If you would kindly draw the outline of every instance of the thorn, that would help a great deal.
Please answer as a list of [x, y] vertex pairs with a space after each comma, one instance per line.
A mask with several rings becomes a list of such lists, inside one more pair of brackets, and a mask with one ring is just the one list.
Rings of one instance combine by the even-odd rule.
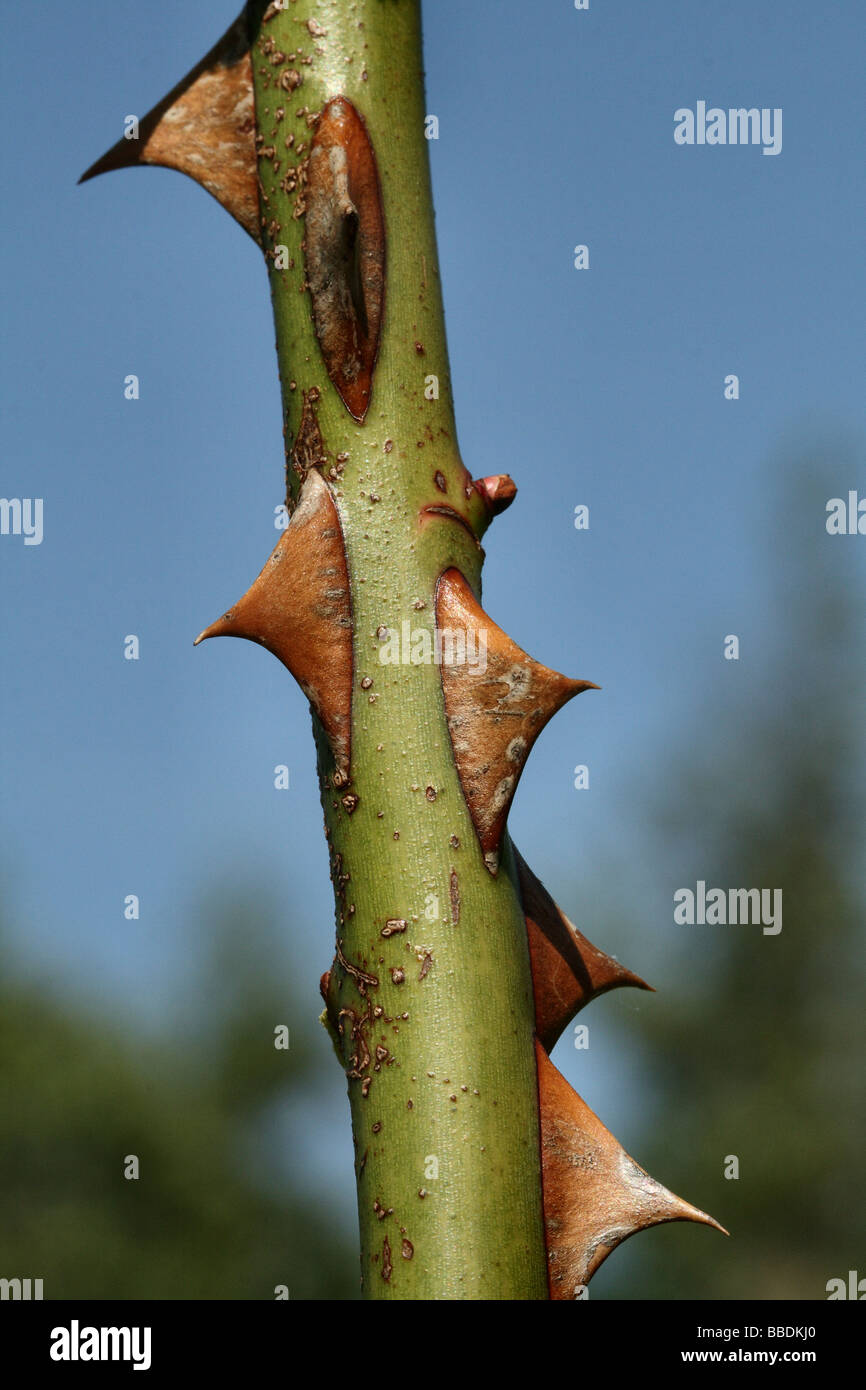
[[650, 985], [590, 942], [565, 915], [512, 843], [517, 871], [519, 889], [527, 924], [535, 1004], [536, 1034], [546, 1050], [550, 1052], [566, 1026], [585, 1005], [609, 990], [623, 986], [630, 986], [653, 992]]
[[554, 713], [574, 696], [588, 689], [599, 689], [592, 682], [570, 679], [532, 660], [485, 614], [461, 572], [453, 567], [441, 574], [436, 591], [436, 623], [442, 644], [441, 673], [446, 716], [457, 771], [487, 867], [494, 876], [498, 870], [499, 842], [523, 766], [537, 736]]
[[137, 165], [164, 166], [188, 175], [211, 193], [256, 241], [260, 243], [253, 79], [245, 9], [219, 42], [140, 122], [138, 140], [122, 138], [79, 178], [79, 185], [105, 172]]
[[632, 1159], [557, 1070], [540, 1043], [536, 1042], [541, 1134], [543, 1202], [547, 1244], [550, 1297], [554, 1300], [572, 1300], [615, 1247], [640, 1230], [672, 1221], [691, 1221], [710, 1226], [726, 1235], [730, 1234], [716, 1220], [657, 1183]]
[[293, 517], [256, 581], [238, 603], [196, 637], [195, 644], [216, 636], [244, 637], [268, 648], [287, 668], [297, 680], [318, 715], [334, 756], [340, 786], [349, 780], [352, 674], [352, 626], [348, 574], [340, 520], [331, 493], [317, 471], [307, 473]]

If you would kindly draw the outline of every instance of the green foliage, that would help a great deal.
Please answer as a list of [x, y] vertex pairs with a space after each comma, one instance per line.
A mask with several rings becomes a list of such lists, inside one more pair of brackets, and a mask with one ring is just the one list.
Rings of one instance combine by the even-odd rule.
[[[287, 1285], [291, 1298], [340, 1299], [356, 1297], [351, 1230], [340, 1230], [340, 1216], [321, 1200], [321, 1193], [299, 1190], [292, 1166], [273, 1139], [272, 1118], [305, 1093], [313, 1094], [328, 1044], [316, 1036], [315, 1010], [292, 1006], [283, 986], [276, 997], [253, 915], [247, 910], [207, 924], [219, 945], [194, 995], [205, 1001], [206, 1017], [147, 1041], [94, 1012], [75, 1010], [41, 989], [6, 980], [0, 987], [0, 1274], [43, 1279], [45, 1298], [130, 1299], [273, 1299], [276, 1285]], [[274, 1049], [274, 1025], [284, 1020], [292, 1025], [289, 1051]], [[124, 1178], [124, 1157], [134, 1153], [140, 1160], [139, 1180]]]

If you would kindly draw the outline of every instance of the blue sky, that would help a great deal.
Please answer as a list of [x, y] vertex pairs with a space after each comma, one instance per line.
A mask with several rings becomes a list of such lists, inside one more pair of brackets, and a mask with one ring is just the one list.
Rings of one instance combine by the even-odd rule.
[[[862, 18], [859, 6], [752, 0], [601, 3], [436, 0], [425, 7], [427, 108], [440, 119], [430, 150], [460, 445], [473, 475], [510, 471], [519, 497], [487, 535], [486, 608], [534, 657], [604, 687], [566, 707], [534, 751], [515, 803], [511, 829], [526, 859], [554, 882], [591, 934], [591, 905], [581, 914], [581, 883], [599, 892], [598, 866], [616, 863], [621, 895], [650, 878], [638, 785], [657, 786], [685, 727], [712, 742], [711, 703], [760, 680], [769, 648], [797, 641], [769, 596], [767, 546], [778, 541], [787, 453], [839, 441], [838, 492], [865, 495]], [[332, 907], [306, 702], [275, 660], [245, 643], [191, 645], [194, 636], [248, 586], [271, 549], [283, 474], [278, 390], [266, 277], [256, 248], [210, 198], [185, 178], [157, 170], [122, 172], [77, 188], [77, 176], [194, 63], [234, 17], [235, 3], [156, 0], [141, 6], [48, 3], [17, 12], [15, 42], [2, 53], [5, 137], [2, 496], [44, 498], [44, 543], [0, 536], [2, 584], [3, 846], [0, 867], [7, 932], [24, 968], [143, 1027], [183, 1004], [194, 917], [205, 893], [256, 882], [295, 926], [287, 959], [317, 1013], [316, 981], [332, 955]], [[771, 159], [752, 147], [679, 147], [673, 140], [674, 110], [696, 104], [783, 108], [783, 152]], [[316, 1165], [346, 1160], [350, 1140], [338, 1076], [310, 1149]], [[863, 598], [865, 539], [826, 540], [826, 563]], [[815, 488], [791, 546], [819, 544], [829, 490]], [[594, 1054], [588, 1088], [603, 1091], [617, 1063]], [[724, 634], [740, 635], [741, 661], [722, 660]], [[591, 791], [573, 791], [574, 764], [590, 765]], [[290, 766], [291, 790], [273, 790], [273, 764]], [[123, 920], [125, 894], [141, 895], [141, 920]], [[123, 661], [125, 634], [140, 636], [141, 660]], [[124, 400], [125, 374], [140, 376], [141, 399]], [[589, 245], [590, 269], [573, 269], [575, 244]], [[577, 503], [590, 506], [590, 530], [574, 531]], [[739, 375], [740, 400], [723, 399], [726, 374]], [[603, 1115], [613, 1128], [629, 1089]]]

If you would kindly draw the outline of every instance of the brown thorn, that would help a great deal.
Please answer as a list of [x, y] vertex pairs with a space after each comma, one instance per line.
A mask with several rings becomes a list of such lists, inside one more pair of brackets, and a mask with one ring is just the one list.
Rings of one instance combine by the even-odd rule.
[[590, 1001], [611, 989], [627, 985], [652, 992], [650, 985], [590, 942], [563, 913], [512, 843], [517, 871], [519, 889], [527, 925], [535, 1005], [536, 1034], [549, 1053], [572, 1018]]
[[196, 638], [195, 644], [214, 636], [244, 637], [266, 647], [289, 669], [303, 689], [321, 722], [333, 754], [340, 786], [348, 782], [350, 758], [352, 668], [352, 625], [347, 566], [339, 516], [329, 489], [315, 470], [306, 475], [293, 516], [257, 580], [235, 606]]
[[709, 1215], [668, 1191], [645, 1172], [627, 1153], [553, 1065], [540, 1043], [536, 1041], [541, 1137], [543, 1203], [547, 1245], [549, 1287], [551, 1300], [573, 1300], [614, 1248], [634, 1233], [658, 1224], [684, 1220], [710, 1225], [727, 1236], [728, 1232]]
[[[485, 614], [460, 570], [450, 568], [441, 575], [436, 588], [436, 626], [443, 634], [443, 651], [440, 666], [446, 717], [458, 775], [488, 870], [495, 875], [498, 870], [499, 844], [510, 806], [529, 751], [546, 723], [569, 699], [587, 689], [599, 689], [591, 682], [570, 679], [532, 660]], [[451, 660], [444, 639], [450, 633]]]
[[259, 245], [260, 239], [253, 79], [245, 10], [208, 54], [139, 122], [138, 139], [122, 138], [80, 177], [80, 184], [102, 173], [138, 165], [164, 166], [186, 174], [212, 194]]

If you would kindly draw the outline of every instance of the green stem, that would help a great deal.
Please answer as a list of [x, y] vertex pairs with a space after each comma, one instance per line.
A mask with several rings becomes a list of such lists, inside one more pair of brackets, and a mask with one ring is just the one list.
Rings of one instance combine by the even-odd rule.
[[[479, 494], [468, 495], [454, 424], [425, 135], [419, 5], [411, 0], [298, 0], [262, 22], [263, 3], [250, 7], [265, 251], [287, 247], [287, 269], [268, 256], [288, 450], [297, 437], [305, 393], [318, 390], [317, 417], [327, 462], [321, 467], [339, 510], [347, 556], [354, 632], [351, 787], [333, 787], [334, 760], [319, 730], [319, 770], [336, 890], [338, 953], [328, 993], [332, 1018], [340, 1013], [349, 1086], [356, 1157], [364, 1293], [374, 1299], [542, 1299], [547, 1297], [531, 986], [526, 931], [506, 839], [498, 876], [487, 870], [456, 773], [437, 664], [382, 664], [382, 629], [433, 632], [435, 584], [443, 570], [456, 566], [478, 592], [483, 553], [471, 530], [439, 515], [419, 523], [421, 507], [443, 501], [461, 511], [479, 535], [487, 518]], [[386, 230], [385, 313], [370, 406], [362, 424], [352, 418], [325, 371], [305, 284], [303, 209], [288, 171], [303, 164], [313, 134], [309, 120], [338, 94], [348, 99], [364, 119], [378, 165]], [[288, 467], [289, 492], [295, 497], [299, 480]]]

